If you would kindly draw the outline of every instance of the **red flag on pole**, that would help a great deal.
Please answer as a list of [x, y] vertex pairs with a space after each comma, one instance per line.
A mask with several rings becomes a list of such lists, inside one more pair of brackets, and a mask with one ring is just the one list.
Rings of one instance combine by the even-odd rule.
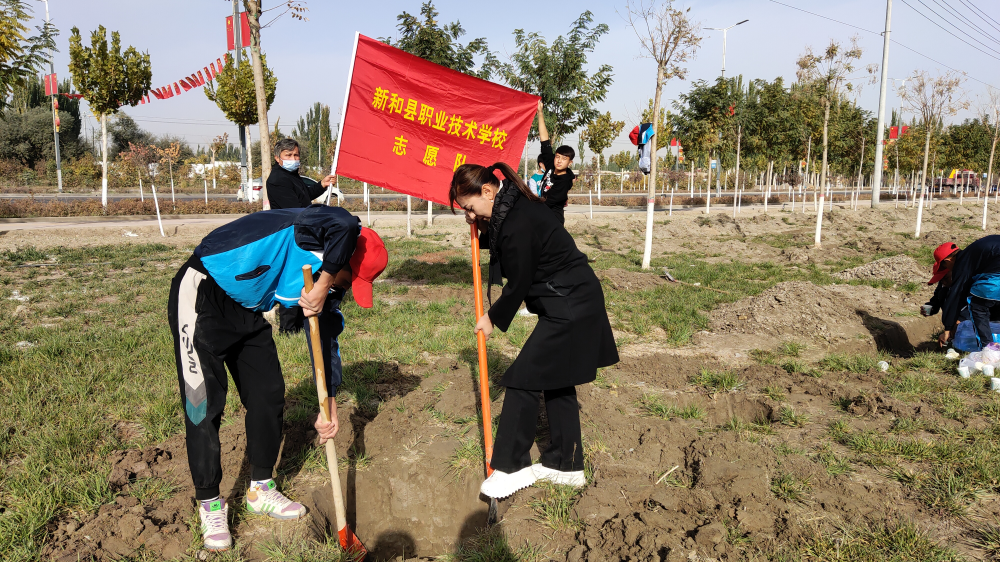
[[58, 95], [58, 88], [57, 75], [54, 73], [44, 76], [45, 94], [47, 96]]
[[537, 109], [537, 97], [440, 66], [357, 33], [338, 145], [333, 167], [337, 174], [447, 205], [449, 188], [454, 169], [465, 162], [489, 165], [502, 160], [516, 169]]
[[890, 140], [898, 139], [898, 127], [892, 126], [894, 127], [890, 127]]
[[242, 47], [249, 47], [251, 43], [251, 34], [247, 12], [240, 12], [241, 28], [240, 32]]
[[235, 49], [235, 39], [233, 23], [233, 16], [227, 16], [226, 19], [227, 46], [227, 50], [230, 51]]

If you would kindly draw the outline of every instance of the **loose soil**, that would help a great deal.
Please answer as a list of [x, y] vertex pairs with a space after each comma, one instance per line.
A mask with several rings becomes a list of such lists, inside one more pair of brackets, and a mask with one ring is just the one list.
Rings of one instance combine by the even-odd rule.
[[[854, 462], [849, 473], [834, 475], [825, 466], [826, 453], [848, 459], [850, 451], [829, 441], [828, 424], [844, 420], [852, 429], [885, 432], [899, 419], [965, 428], [983, 421], [945, 419], [934, 405], [918, 398], [905, 402], [884, 392], [879, 372], [826, 372], [822, 377], [748, 360], [751, 349], [773, 350], [788, 340], [803, 344], [812, 358], [836, 351], [887, 351], [905, 357], [927, 344], [938, 321], [915, 317], [929, 290], [922, 283], [916, 292], [844, 284], [820, 285], [793, 280], [708, 312], [709, 328], [684, 347], [672, 348], [646, 340], [623, 345], [623, 361], [578, 390], [590, 482], [579, 494], [562, 524], [546, 525], [538, 507], [547, 490], [530, 487], [501, 502], [502, 527], [512, 545], [526, 543], [539, 548], [543, 559], [594, 562], [608, 560], [737, 560], [736, 544], [745, 539], [760, 547], [788, 544], [851, 524], [907, 518], [934, 539], [974, 557], [982, 555], [970, 545], [968, 523], [926, 506], [915, 493], [885, 472]], [[378, 385], [378, 413], [343, 404], [338, 411], [342, 429], [336, 440], [351, 526], [379, 560], [427, 560], [451, 552], [485, 526], [486, 504], [477, 494], [484, 467], [478, 457], [477, 387], [465, 356], [426, 354], [418, 366], [393, 365], [393, 375]], [[714, 260], [791, 262], [848, 280], [887, 280], [899, 284], [922, 280], [928, 268], [905, 256], [845, 269], [843, 261], [883, 253], [919, 252], [957, 236], [943, 228], [953, 217], [974, 220], [973, 212], [950, 204], [925, 211], [922, 239], [907, 238], [914, 211], [907, 209], [851, 212], [841, 208], [825, 217], [824, 248], [811, 248], [814, 214], [730, 214], [657, 216], [654, 256], [699, 252]], [[164, 558], [197, 552], [196, 517], [182, 434], [151, 448], [117, 452], [108, 459], [108, 475], [118, 498], [95, 513], [66, 515], [51, 524], [45, 558], [113, 560], [128, 556], [142, 546]], [[321, 540], [334, 530], [329, 487], [310, 422], [287, 423], [277, 480], [284, 491], [310, 509], [304, 521], [281, 522], [251, 517], [238, 508], [248, 477], [242, 419], [238, 416], [222, 427], [223, 491], [232, 505], [234, 535], [253, 546], [255, 537], [300, 536]], [[584, 251], [628, 254], [641, 246], [644, 216], [620, 215], [589, 221], [570, 214], [567, 226]], [[468, 237], [464, 224], [443, 224], [417, 232], [445, 248], [414, 258], [421, 263], [442, 264], [462, 255]], [[388, 299], [471, 302], [466, 292], [447, 286], [407, 284], [392, 280]], [[667, 282], [655, 274], [613, 268], [599, 271], [603, 282], [619, 290], [644, 292]], [[740, 385], [732, 392], [712, 390], [691, 381], [702, 371], [735, 373]], [[653, 417], [644, 405], [653, 397], [680, 408], [695, 407], [703, 413], [695, 419]], [[44, 237], [27, 233], [8, 233], [0, 238], [0, 249], [47, 244]], [[50, 244], [127, 242], [119, 231], [101, 233], [95, 229], [83, 239], [50, 240]], [[807, 484], [798, 499], [780, 499], [771, 489], [781, 479]], [[974, 514], [985, 519], [1000, 516], [1000, 501], [991, 496], [979, 499]], [[167, 243], [190, 248], [209, 227], [197, 227], [179, 234]], [[384, 237], [400, 236], [405, 223], [394, 219], [378, 228]], [[785, 408], [808, 420], [799, 425], [785, 423]], [[265, 555], [252, 546], [241, 553], [248, 560], [263, 560]], [[545, 447], [548, 429], [542, 417], [537, 447]], [[957, 231], [960, 246], [981, 233]], [[148, 490], [170, 488], [162, 500]], [[492, 404], [494, 416], [503, 408], [500, 398]]]

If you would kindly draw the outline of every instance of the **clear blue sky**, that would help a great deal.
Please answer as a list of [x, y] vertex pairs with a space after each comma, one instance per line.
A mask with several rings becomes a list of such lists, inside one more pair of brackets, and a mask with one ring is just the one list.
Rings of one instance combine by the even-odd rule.
[[[268, 119], [287, 132], [315, 101], [330, 105], [337, 116], [342, 105], [354, 31], [373, 37], [394, 36], [399, 12], [419, 13], [421, 0], [343, 1], [309, 0], [308, 22], [294, 20], [286, 15], [264, 31], [262, 40], [269, 64], [278, 78], [277, 94]], [[232, 13], [230, 0], [175, 0], [155, 3], [118, 0], [50, 0], [51, 19], [60, 31], [55, 63], [60, 78], [68, 76], [68, 43], [71, 27], [79, 27], [88, 43], [90, 31], [101, 25], [121, 33], [122, 41], [150, 54], [155, 88], [192, 74], [225, 53], [225, 17]], [[653, 95], [655, 67], [652, 61], [640, 58], [638, 39], [619, 14], [625, 0], [588, 0], [544, 3], [522, 0], [497, 2], [437, 0], [441, 22], [460, 20], [467, 32], [465, 39], [484, 37], [504, 61], [513, 49], [512, 29], [537, 31], [550, 40], [568, 31], [570, 23], [584, 10], [592, 10], [596, 21], [611, 26], [588, 62], [594, 67], [604, 63], [614, 66], [614, 83], [600, 108], [627, 122], [626, 133], [636, 122], [640, 110]], [[749, 22], [728, 32], [727, 74], [772, 80], [779, 75], [794, 81], [795, 60], [809, 44], [819, 51], [833, 39], [844, 41], [858, 33], [865, 52], [863, 63], [881, 62], [882, 38], [766, 0], [689, 0], [692, 18], [706, 27], [724, 27], [749, 18]], [[974, 22], [992, 33], [991, 38], [976, 33], [956, 34], [998, 58], [991, 58], [941, 30], [900, 0], [894, 0], [892, 38], [939, 61], [1000, 87], [1000, 23], [993, 28], [975, 18]], [[173, 98], [125, 110], [145, 128], [157, 134], [170, 133], [202, 146], [224, 131], [236, 139], [236, 130], [199, 88]], [[787, 4], [874, 31], [882, 31], [885, 19], [884, 0], [781, 0]], [[670, 81], [664, 93], [667, 104], [697, 79], [713, 80], [721, 71], [722, 32], [708, 31], [686, 81]], [[903, 79], [915, 70], [944, 71], [944, 67], [894, 44], [890, 53], [889, 76]], [[995, 0], [963, 0], [983, 10], [995, 20], [1000, 21], [1000, 3]], [[874, 84], [861, 92], [860, 103], [874, 112], [877, 108], [878, 86]], [[958, 0], [925, 0], [925, 4], [943, 15], [946, 5], [970, 13]], [[966, 86], [970, 100], [985, 93], [985, 85], [968, 79]], [[633, 148], [624, 133], [607, 153]], [[889, 88], [889, 107], [899, 107], [899, 97]], [[919, 0], [906, 2], [937, 19]], [[44, 5], [38, 0], [35, 19], [44, 19]], [[952, 16], [949, 20], [964, 29], [970, 27]], [[274, 6], [278, 0], [264, 0], [265, 8]], [[576, 137], [572, 134], [565, 141], [576, 146]], [[96, 123], [88, 111], [88, 128]], [[947, 22], [937, 21], [954, 32]]]

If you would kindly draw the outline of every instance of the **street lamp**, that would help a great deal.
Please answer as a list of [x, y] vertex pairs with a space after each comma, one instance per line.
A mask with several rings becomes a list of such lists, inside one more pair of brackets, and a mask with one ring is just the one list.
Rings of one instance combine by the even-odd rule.
[[723, 53], [722, 78], [724, 78], [725, 72], [726, 45], [727, 31], [732, 28], [747, 22], [750, 21], [747, 19], [725, 28], [704, 28], [710, 30], [719, 30], [723, 31], [724, 38]]

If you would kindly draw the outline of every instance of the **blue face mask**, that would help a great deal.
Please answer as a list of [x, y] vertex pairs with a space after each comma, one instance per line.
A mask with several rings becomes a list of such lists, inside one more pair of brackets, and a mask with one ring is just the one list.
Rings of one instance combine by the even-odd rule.
[[282, 160], [282, 168], [290, 172], [295, 172], [299, 169], [300, 165], [300, 160]]

